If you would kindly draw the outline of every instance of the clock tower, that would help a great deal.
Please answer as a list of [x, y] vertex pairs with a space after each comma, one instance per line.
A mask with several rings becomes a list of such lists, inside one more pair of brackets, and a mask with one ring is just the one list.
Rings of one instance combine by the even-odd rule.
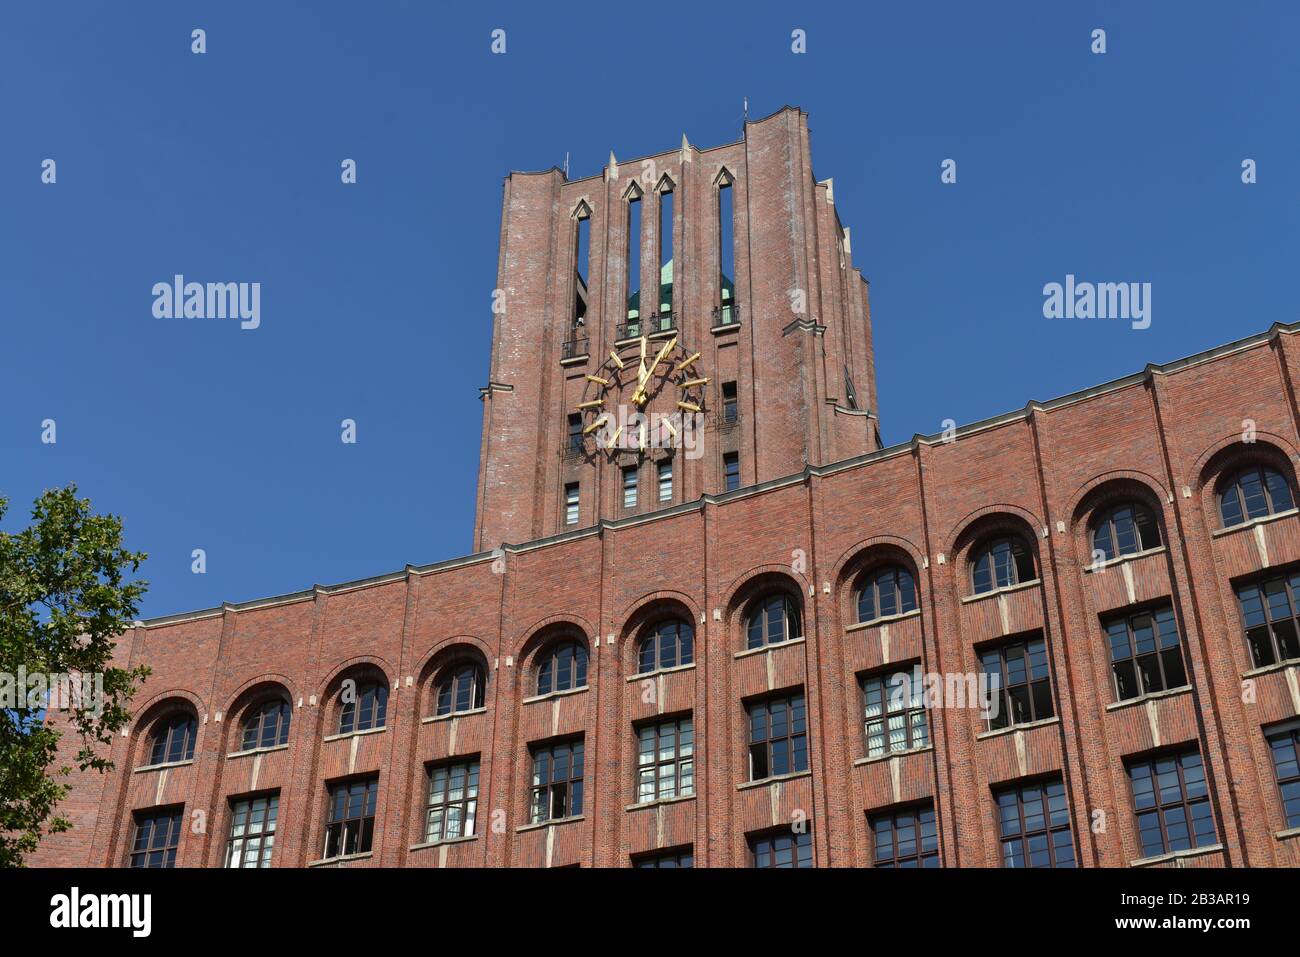
[[679, 148], [652, 157], [609, 161], [600, 175], [569, 181], [561, 170], [510, 174], [505, 181], [489, 383], [481, 390], [484, 411], [474, 546], [478, 550], [517, 544], [722, 493], [879, 449], [867, 284], [852, 263], [850, 238], [835, 209], [833, 183], [813, 177], [806, 113], [787, 106], [765, 119], [745, 124], [743, 140], [703, 150], [683, 139]]

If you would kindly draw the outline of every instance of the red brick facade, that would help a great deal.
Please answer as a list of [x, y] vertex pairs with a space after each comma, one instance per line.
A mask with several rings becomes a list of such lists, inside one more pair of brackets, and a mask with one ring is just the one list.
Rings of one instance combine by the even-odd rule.
[[[856, 274], [830, 257], [839, 228], [828, 188], [812, 181], [804, 115], [788, 110], [748, 128], [744, 144], [656, 158], [683, 178], [685, 207], [701, 204], [718, 165], [736, 163], [737, 205], [756, 221], [737, 262], [741, 328], [714, 336], [700, 314], [713, 292], [683, 264], [677, 281], [693, 286], [682, 321], [716, 370], [724, 336], [735, 337], [743, 417], [741, 489], [719, 494], [719, 463], [704, 455], [666, 509], [624, 516], [585, 500], [579, 528], [555, 536], [564, 470], [606, 466], [560, 461], [563, 415], [570, 402], [558, 336], [543, 307], [531, 319], [533, 340], [498, 316], [492, 376], [512, 391], [488, 391], [478, 545], [486, 549], [516, 537], [527, 543], [363, 581], [143, 623], [121, 638], [119, 660], [152, 667], [131, 728], [113, 744], [114, 773], [78, 776], [66, 809], [74, 830], [46, 838], [33, 863], [120, 867], [126, 860], [135, 811], [184, 805], [178, 864], [221, 866], [234, 796], [279, 791], [275, 866], [304, 866], [322, 858], [328, 783], [369, 772], [380, 775], [372, 852], [337, 866], [624, 866], [643, 852], [690, 846], [697, 866], [746, 866], [751, 835], [806, 820], [817, 866], [869, 866], [874, 851], [869, 814], [930, 803], [945, 867], [1001, 864], [995, 788], [1053, 775], [1066, 785], [1075, 853], [1081, 865], [1124, 866], [1143, 859], [1124, 762], [1188, 746], [1204, 758], [1217, 841], [1194, 852], [1146, 861], [1159, 866], [1300, 865], [1300, 833], [1288, 829], [1263, 729], [1300, 715], [1300, 662], [1253, 668], [1232, 586], [1275, 569], [1300, 567], [1300, 516], [1293, 509], [1223, 530], [1216, 484], [1243, 463], [1266, 462], [1296, 487], [1300, 326], [1288, 327], [943, 435], [877, 450], [869, 419], [835, 411], [840, 365], [851, 362], [866, 409], [875, 410], [866, 306]], [[1054, 717], [990, 733], [972, 708], [932, 709], [927, 747], [868, 759], [858, 677], [897, 664], [951, 675], [979, 672], [978, 648], [1026, 632], [1047, 639]], [[516, 249], [528, 231], [558, 239], [570, 206], [585, 198], [596, 219], [617, 194], [609, 179], [569, 183], [556, 172], [509, 178], [503, 227], [502, 282], [527, 302], [561, 301], [551, 281], [570, 267]], [[1173, 606], [1186, 660], [1188, 687], [1117, 703], [1103, 619], [1154, 603]], [[807, 700], [809, 772], [749, 782], [747, 700], [797, 687]], [[636, 725], [657, 715], [691, 715], [696, 739], [694, 796], [636, 805]], [[581, 736], [586, 749], [584, 811], [557, 824], [529, 825], [530, 744]], [[476, 754], [481, 767], [476, 835], [440, 845], [423, 842], [428, 762]], [[1092, 568], [1089, 526], [1102, 508], [1129, 499], [1147, 505], [1161, 526], [1163, 546]], [[856, 624], [855, 583], [883, 560], [904, 565], [915, 578], [919, 610], [884, 621]], [[1034, 551], [1035, 580], [973, 597], [971, 555], [992, 536], [1010, 533]], [[695, 624], [694, 664], [638, 676], [636, 638], [667, 614]], [[340, 682], [369, 670], [391, 688], [383, 730], [337, 736]], [[488, 675], [483, 709], [434, 718], [433, 679], [453, 656], [477, 657]], [[242, 754], [237, 734], [243, 713], [269, 690], [283, 691], [294, 706], [287, 746]], [[589, 651], [588, 684], [579, 690], [537, 696], [537, 657], [560, 635], [577, 636]], [[775, 590], [802, 608], [802, 636], [747, 651], [744, 622], [751, 600]], [[193, 761], [148, 769], [147, 738], [156, 718], [179, 706], [192, 708], [200, 723]], [[816, 329], [785, 332], [791, 276], [818, 291]], [[596, 310], [587, 327], [598, 340], [614, 322]], [[760, 224], [797, 208], [795, 229]], [[612, 502], [614, 478], [593, 479]]]

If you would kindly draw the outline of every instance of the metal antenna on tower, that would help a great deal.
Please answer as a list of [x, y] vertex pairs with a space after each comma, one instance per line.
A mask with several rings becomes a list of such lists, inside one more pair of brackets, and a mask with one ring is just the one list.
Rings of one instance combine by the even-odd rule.
[[567, 181], [569, 174], [569, 153], [567, 150], [566, 153], [564, 163], [564, 172], [565, 178]]

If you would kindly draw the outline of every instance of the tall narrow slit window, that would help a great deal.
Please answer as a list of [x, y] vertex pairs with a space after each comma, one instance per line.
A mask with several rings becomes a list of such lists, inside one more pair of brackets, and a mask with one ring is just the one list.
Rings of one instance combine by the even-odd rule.
[[1008, 642], [981, 652], [979, 656], [990, 691], [990, 709], [986, 719], [988, 729], [993, 730], [1050, 718], [1055, 715], [1050, 678], [1050, 667], [1044, 637], [1030, 639]]
[[1300, 571], [1287, 576], [1238, 586], [1236, 592], [1242, 622], [1253, 665], [1263, 667], [1283, 661], [1300, 659]]
[[575, 267], [573, 281], [574, 289], [573, 300], [572, 333], [574, 339], [582, 335], [585, 326], [588, 306], [588, 277], [590, 258], [590, 216], [584, 207], [578, 210], [574, 233], [574, 259]]
[[724, 453], [723, 461], [724, 469], [724, 487], [727, 492], [740, 488], [740, 472], [738, 452]]
[[735, 272], [734, 249], [734, 198], [731, 180], [720, 182], [718, 190], [719, 223], [718, 238], [719, 284], [720, 290], [717, 317], [717, 325], [729, 325], [737, 320], [734, 287]]
[[673, 497], [673, 467], [671, 459], [665, 459], [657, 464], [658, 498], [660, 502], [671, 502]]
[[735, 423], [738, 419], [738, 402], [737, 383], [733, 381], [723, 382], [721, 386], [722, 402], [722, 421], [723, 425]]
[[536, 823], [582, 815], [583, 803], [584, 745], [582, 738], [532, 748], [533, 769], [530, 805], [530, 821]]
[[1187, 678], [1176, 619], [1171, 607], [1110, 620], [1106, 626], [1116, 690], [1117, 700], [1126, 700], [1157, 692], [1187, 686]]
[[640, 323], [641, 251], [641, 198], [639, 193], [629, 197], [627, 204], [626, 281], [626, 337], [632, 337], [641, 335]]
[[567, 455], [576, 455], [582, 453], [584, 442], [582, 416], [576, 412], [567, 416], [567, 436], [565, 450]]
[[671, 184], [666, 181], [659, 191], [659, 219], [658, 223], [659, 263], [658, 304], [659, 321], [654, 331], [664, 331], [672, 327], [674, 276], [674, 194]]
[[565, 525], [576, 526], [579, 521], [579, 482], [565, 484]]
[[624, 509], [631, 510], [636, 509], [638, 502], [638, 468], [634, 466], [629, 466], [622, 469], [621, 473], [622, 493], [622, 504]]

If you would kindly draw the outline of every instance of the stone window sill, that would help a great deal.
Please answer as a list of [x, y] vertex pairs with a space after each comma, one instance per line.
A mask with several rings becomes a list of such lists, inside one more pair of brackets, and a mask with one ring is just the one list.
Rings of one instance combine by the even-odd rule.
[[386, 726], [324, 736], [323, 741], [328, 742], [373, 734], [382, 733], [387, 730]]
[[156, 764], [143, 766], [134, 769], [133, 773], [137, 773], [155, 771], [192, 765], [194, 762], [193, 758], [181, 761], [173, 762], [164, 762]]
[[1166, 546], [1161, 546], [1113, 558], [1096, 565], [1088, 563], [1082, 567], [1085, 574], [1100, 572], [1110, 568], [1151, 556], [1167, 552]]
[[425, 724], [451, 720], [455, 718], [472, 716], [486, 713], [487, 709], [486, 706], [474, 709], [442, 715], [426, 716], [421, 719], [421, 723]]
[[321, 859], [310, 862], [305, 866], [309, 867], [319, 867], [368, 859], [373, 857], [373, 851], [367, 852]]
[[424, 842], [410, 846], [408, 850], [412, 852], [420, 850], [461, 843], [471, 842], [477, 839], [477, 835], [468, 835], [460, 837], [449, 838], [436, 841]]
[[678, 673], [683, 671], [692, 670], [696, 667], [695, 662], [690, 664], [682, 665], [666, 668], [661, 668], [650, 671], [629, 676], [624, 680], [631, 682], [653, 678], [659, 675]]
[[742, 782], [736, 786], [736, 791], [744, 790], [769, 786], [769, 785], [803, 778], [811, 777], [811, 769], [782, 775], [776, 775], [753, 781]]
[[1130, 862], [1130, 867], [1145, 867], [1180, 859], [1196, 857], [1223, 851], [1223, 844], [1182, 850], [1145, 858], [1138, 859]]
[[587, 692], [590, 685], [577, 688], [554, 691], [525, 698], [522, 703], [527, 704], [545, 701], [553, 699]]
[[1267, 665], [1254, 668], [1242, 673], [1242, 678], [1249, 678], [1261, 675], [1283, 671], [1292, 668], [1300, 668], [1300, 659], [1286, 659], [1286, 660]]
[[1211, 531], [1212, 538], [1224, 536], [1237, 532], [1250, 529], [1254, 527], [1264, 525], [1290, 517], [1300, 515], [1300, 508], [1293, 508], [1288, 510], [1252, 519], [1230, 527], [1217, 529]]
[[762, 653], [772, 649], [777, 649], [803, 643], [807, 640], [803, 637], [793, 638], [781, 642], [777, 642], [750, 649], [745, 649], [734, 654], [734, 658], [738, 659]]
[[629, 812], [653, 808], [660, 806], [668, 805], [695, 800], [697, 794], [693, 793], [671, 797], [659, 798], [649, 801], [631, 804], [625, 806], [625, 811]]
[[521, 825], [516, 828], [516, 833], [522, 833], [540, 829], [555, 825], [561, 825], [578, 822], [584, 820], [584, 815], [578, 815], [553, 819]]
[[877, 627], [920, 616], [921, 612], [919, 608], [912, 611], [894, 615], [882, 617], [865, 622], [859, 622], [846, 626], [846, 632], [852, 632]]
[[1057, 724], [1060, 720], [1058, 715], [1053, 717], [1017, 724], [1002, 728], [980, 732], [976, 736], [976, 740], [984, 740], [1010, 734], [1018, 731]]
[[1105, 711], [1112, 711], [1143, 704], [1149, 701], [1179, 696], [1191, 693], [1193, 687], [1189, 684], [1172, 689], [1168, 689], [1110, 703], [1105, 706]]
[[893, 751], [877, 756], [860, 757], [853, 761], [853, 766], [858, 767], [887, 761], [891, 758], [924, 753], [933, 751], [933, 744], [928, 744], [923, 746], [902, 750]]
[[272, 753], [277, 751], [288, 750], [289, 746], [288, 744], [274, 746], [253, 748], [232, 752], [227, 754], [227, 758], [237, 758], [262, 754]]
[[961, 603], [966, 604], [988, 599], [1002, 595], [1040, 586], [1042, 583], [1041, 578], [1012, 585], [993, 589], [989, 591], [961, 598]]
[[1288, 840], [1293, 838], [1300, 837], [1300, 826], [1283, 829], [1275, 833], [1275, 837], [1279, 840]]

